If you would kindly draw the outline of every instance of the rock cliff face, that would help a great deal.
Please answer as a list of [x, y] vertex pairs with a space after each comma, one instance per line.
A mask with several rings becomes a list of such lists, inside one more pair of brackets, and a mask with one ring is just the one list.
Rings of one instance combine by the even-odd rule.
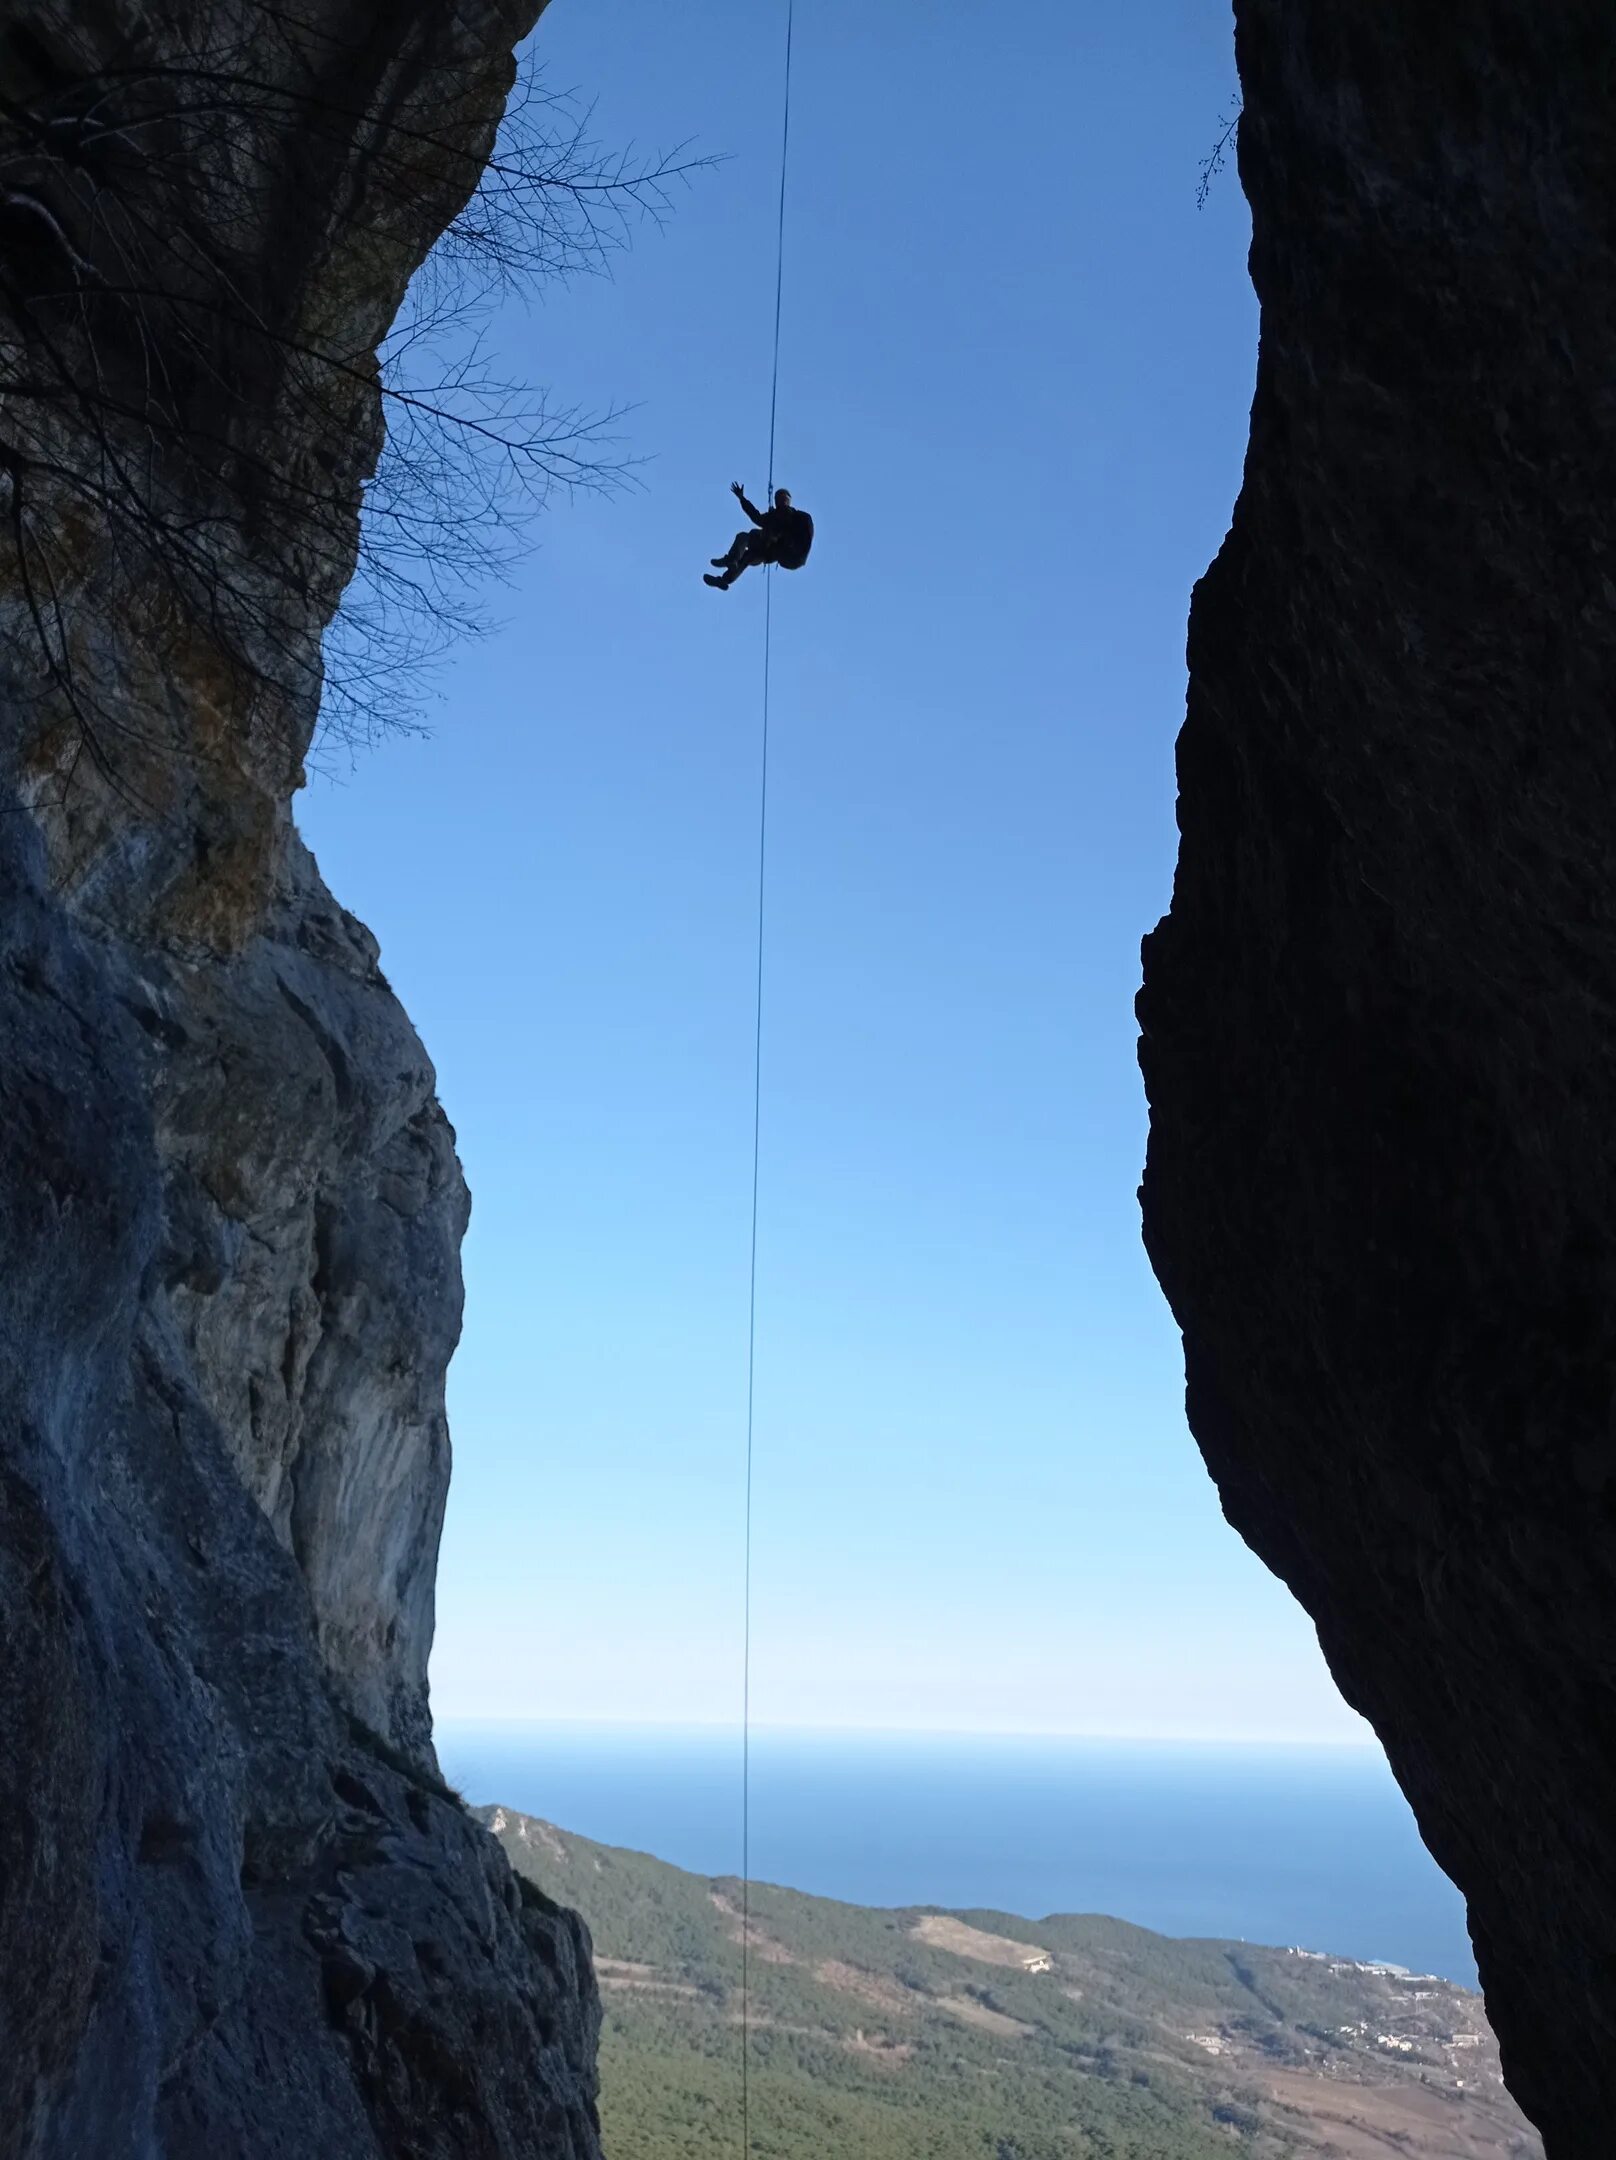
[[[380, 441], [372, 355], [412, 270], [460, 204], [488, 145], [535, 0], [360, 6], [21, 5], [0, 26], [5, 105], [0, 487], [10, 535], [0, 569], [0, 1723], [0, 2147], [20, 2160], [378, 2160], [592, 2159], [597, 2001], [583, 1926], [519, 1882], [436, 1776], [426, 1690], [436, 1549], [448, 1475], [443, 1375], [458, 1332], [466, 1194], [428, 1060], [380, 972], [375, 942], [329, 895], [288, 814], [319, 697], [319, 637], [353, 565], [357, 494]], [[162, 413], [118, 387], [130, 320], [113, 280], [159, 211], [214, 236], [251, 335], [240, 353], [162, 344], [180, 316], [167, 290], [137, 356], [169, 377], [211, 368], [189, 411], [211, 429], [206, 457], [182, 457]], [[133, 442], [166, 477], [155, 501], [250, 609], [271, 659], [187, 606], [194, 592], [91, 513]], [[300, 561], [247, 482], [266, 445], [288, 488], [322, 475], [320, 541]], [[343, 395], [318, 401], [273, 370], [234, 397], [254, 353], [304, 351], [314, 338], [344, 354]], [[84, 409], [37, 391], [83, 359], [81, 315], [93, 328], [106, 436], [80, 457]], [[433, 131], [406, 190], [375, 190], [377, 114]], [[217, 111], [221, 56], [254, 101], [206, 146], [195, 115]], [[50, 281], [71, 261], [79, 313], [66, 326]], [[228, 163], [270, 143], [251, 188], [226, 184]], [[118, 104], [179, 83], [161, 117]], [[112, 130], [122, 163], [93, 172], [86, 161]]]
[[1308, 1608], [1344, 1694], [1375, 1724], [1434, 1854], [1463, 1890], [1505, 2071], [1556, 2160], [1608, 2152], [1616, 2093], [1616, 1127], [1616, 20], [1602, 5], [1345, 11], [1322, 0], [1239, 0], [1240, 170], [1252, 205], [1262, 344], [1245, 479], [1228, 539], [1193, 601], [1188, 712], [1179, 747], [1181, 852], [1171, 912], [1147, 943], [1140, 1013], [1152, 1125], [1144, 1198], [1147, 1246], [1184, 1332], [1189, 1418], [1232, 1522]]

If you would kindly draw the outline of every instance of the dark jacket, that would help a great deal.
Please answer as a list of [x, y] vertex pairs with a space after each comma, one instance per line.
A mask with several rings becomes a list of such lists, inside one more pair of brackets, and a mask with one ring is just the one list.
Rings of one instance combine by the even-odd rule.
[[738, 487], [735, 491], [747, 515], [758, 529], [759, 549], [754, 559], [789, 569], [799, 568], [806, 562], [812, 545], [814, 530], [812, 518], [805, 512], [793, 507], [782, 509], [772, 505], [761, 513]]

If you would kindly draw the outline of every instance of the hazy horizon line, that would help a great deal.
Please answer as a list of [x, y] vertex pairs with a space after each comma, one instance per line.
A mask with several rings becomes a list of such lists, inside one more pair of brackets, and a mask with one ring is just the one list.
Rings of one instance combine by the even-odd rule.
[[[865, 1723], [828, 1724], [771, 1720], [752, 1720], [751, 1734], [841, 1739], [1076, 1742], [1110, 1746], [1167, 1747], [1289, 1748], [1341, 1752], [1379, 1752], [1376, 1735], [1307, 1734], [1124, 1732], [1062, 1728], [877, 1725]], [[625, 1734], [645, 1733], [740, 1737], [742, 1720], [590, 1716], [554, 1716], [501, 1712], [470, 1712], [448, 1709], [434, 1714], [434, 1726], [482, 1727]]]

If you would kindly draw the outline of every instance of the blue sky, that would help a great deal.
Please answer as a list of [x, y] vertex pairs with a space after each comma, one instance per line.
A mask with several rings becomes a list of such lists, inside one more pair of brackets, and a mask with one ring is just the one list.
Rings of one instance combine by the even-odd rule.
[[[1219, 543], [1238, 484], [1257, 333], [1234, 175], [1196, 211], [1197, 169], [1234, 91], [1228, 13], [1211, 0], [1145, 0], [1130, 9], [1016, 0], [990, 11], [949, 0], [805, 0], [799, 5], [778, 472], [819, 524], [810, 568], [777, 582], [758, 1370], [755, 1712], [769, 1723], [1356, 1739], [1303, 1616], [1226, 1527], [1182, 1421], [1180, 1347], [1139, 1245], [1135, 1191], [1146, 1129], [1131, 1019], [1140, 937], [1167, 904], [1174, 848], [1172, 760], [1189, 589]], [[368, 921], [435, 1061], [474, 1193], [466, 1335], [450, 1381], [457, 1463], [440, 1579], [435, 1688], [440, 1715], [723, 1721], [737, 1710], [761, 578], [718, 597], [698, 577], [736, 525], [727, 482], [765, 480], [782, 3], [555, 0], [538, 34], [553, 82], [587, 92], [603, 138], [729, 153], [605, 280], [553, 292], [496, 326], [511, 361], [566, 400], [626, 404], [643, 487], [552, 509], [487, 638], [443, 670], [429, 739], [397, 738], [303, 799], [301, 821], [337, 893]]]

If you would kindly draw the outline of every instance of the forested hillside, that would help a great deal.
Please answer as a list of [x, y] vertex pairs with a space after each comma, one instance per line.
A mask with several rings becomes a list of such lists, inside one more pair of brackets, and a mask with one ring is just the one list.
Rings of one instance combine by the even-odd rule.
[[[1479, 1997], [1448, 1983], [1293, 1950], [1166, 1938], [1109, 1918], [865, 1909], [770, 1887], [753, 1887], [751, 1989], [753, 2149], [770, 2160], [1179, 2160], [1333, 2152], [1358, 2160], [1395, 2151], [1426, 2160], [1532, 2160], [1541, 2147], [1505, 2092]], [[646, 1856], [599, 1845], [502, 1808], [482, 1811], [518, 1871], [547, 1895], [582, 1912], [592, 1930], [606, 2010], [602, 2057], [603, 2138], [614, 2160], [711, 2160], [739, 2137], [740, 1891], [734, 1880], [699, 1878]]]

